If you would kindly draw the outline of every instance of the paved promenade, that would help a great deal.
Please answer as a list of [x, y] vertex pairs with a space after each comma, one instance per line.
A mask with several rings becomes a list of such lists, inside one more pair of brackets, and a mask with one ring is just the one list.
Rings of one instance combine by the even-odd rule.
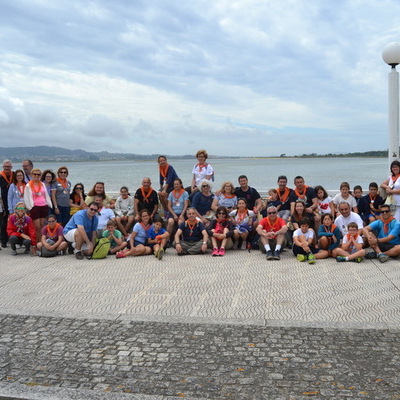
[[259, 251], [231, 251], [225, 257], [197, 256], [178, 257], [170, 248], [161, 262], [151, 256], [116, 260], [113, 256], [103, 260], [77, 260], [72, 256], [45, 259], [20, 255], [13, 257], [9, 248], [0, 251], [0, 398], [51, 399], [141, 399], [145, 400], [176, 399], [335, 399], [339, 398], [376, 399], [400, 399], [400, 262], [396, 259], [383, 264], [375, 260], [357, 263], [337, 263], [333, 260], [318, 261], [313, 265], [297, 262], [289, 252], [283, 253], [281, 261], [267, 261]]

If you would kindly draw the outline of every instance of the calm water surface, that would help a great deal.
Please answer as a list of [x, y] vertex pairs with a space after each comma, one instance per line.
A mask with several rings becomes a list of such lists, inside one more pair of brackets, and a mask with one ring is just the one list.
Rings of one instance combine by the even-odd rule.
[[[320, 184], [329, 190], [338, 190], [341, 182], [345, 181], [349, 182], [351, 187], [360, 183], [364, 190], [368, 190], [368, 184], [375, 180], [379, 185], [388, 175], [388, 161], [384, 158], [299, 158], [253, 159], [243, 158], [239, 159], [212, 159], [208, 160], [215, 170], [215, 181], [213, 185], [215, 191], [225, 181], [231, 181], [237, 186], [237, 177], [242, 174], [248, 176], [250, 185], [263, 192], [275, 187], [278, 175], [287, 175], [289, 182], [289, 186], [293, 188], [293, 178], [299, 174], [305, 178], [306, 184], [313, 186]], [[105, 182], [107, 192], [113, 193], [118, 192], [121, 186], [127, 186], [132, 193], [140, 186], [142, 178], [146, 176], [151, 178], [154, 188], [158, 188], [158, 165], [155, 159], [154, 161], [118, 161], [96, 162], [71, 162], [66, 164], [69, 170], [69, 178], [72, 183], [82, 182], [85, 186], [85, 192], [97, 181]], [[185, 186], [191, 185], [191, 172], [196, 160], [170, 160]], [[35, 167], [43, 169], [51, 168], [55, 171], [60, 167], [61, 163], [35, 163]], [[14, 169], [20, 166], [15, 164]]]

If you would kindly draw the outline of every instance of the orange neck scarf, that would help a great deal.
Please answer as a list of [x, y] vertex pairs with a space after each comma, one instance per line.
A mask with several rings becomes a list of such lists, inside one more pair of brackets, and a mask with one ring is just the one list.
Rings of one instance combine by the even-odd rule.
[[139, 189], [141, 189], [141, 192], [143, 197], [143, 201], [147, 203], [149, 203], [149, 199], [153, 191], [154, 190], [150, 187], [148, 191], [147, 192], [145, 191], [143, 186]]
[[284, 203], [286, 202], [288, 198], [290, 193], [290, 189], [286, 187], [285, 188], [282, 194], [279, 188], [276, 189], [278, 193], [278, 197], [281, 202]]
[[297, 187], [295, 190], [294, 189], [296, 196], [300, 199], [304, 199], [306, 197], [306, 193], [308, 188], [308, 186], [304, 185], [302, 193], [299, 192]]
[[166, 164], [162, 166], [160, 164], [159, 168], [159, 172], [161, 176], [165, 179], [166, 179], [169, 167], [169, 164]]
[[270, 232], [276, 232], [275, 230], [275, 226], [278, 224], [279, 220], [277, 217], [274, 223], [272, 223], [270, 217], [267, 217], [268, 222], [270, 227]]
[[[349, 234], [346, 234], [347, 239], [349, 242], [352, 236], [348, 233]], [[358, 236], [358, 232], [353, 238], [355, 242], [356, 241], [359, 235]]]
[[326, 227], [324, 224], [324, 228], [327, 233], [331, 233], [335, 230], [337, 226], [333, 224], [329, 227]]
[[59, 223], [56, 223], [54, 228], [55, 229], [51, 230], [49, 225], [46, 226], [49, 237], [54, 237], [55, 232], [57, 231], [60, 225]]
[[18, 182], [16, 185], [18, 189], [22, 196], [24, 193], [26, 184], [24, 183], [26, 182]]
[[42, 194], [42, 182], [40, 181], [36, 183], [34, 180], [32, 180], [28, 182], [28, 184], [30, 187], [32, 191], [33, 195], [37, 196], [41, 196]]
[[64, 189], [66, 189], [68, 186], [68, 182], [66, 178], [59, 178], [59, 177], [55, 180], [61, 184]]
[[180, 188], [178, 191], [174, 190], [173, 190], [172, 194], [175, 199], [177, 200], [182, 196], [185, 191], [183, 188]]
[[7, 187], [10, 187], [8, 186], [12, 183], [14, 176], [14, 172], [11, 171], [10, 175], [8, 177], [6, 174], [3, 169], [3, 171], [0, 172], [0, 175], [4, 178], [7, 183]]
[[240, 223], [248, 216], [248, 209], [246, 208], [242, 211], [241, 212], [238, 208], [237, 215], [237, 222]]
[[199, 172], [202, 172], [202, 169], [206, 167], [207, 167], [207, 163], [202, 164], [198, 163], [196, 166], [199, 170]]
[[190, 231], [189, 235], [192, 236], [194, 228], [195, 228], [197, 224], [197, 220], [191, 225], [189, 220], [187, 220], [187, 225], [190, 230]]
[[384, 225], [384, 233], [387, 234], [389, 233], [389, 226], [391, 222], [391, 221], [395, 219], [392, 215], [386, 222], [382, 219], [382, 221]]

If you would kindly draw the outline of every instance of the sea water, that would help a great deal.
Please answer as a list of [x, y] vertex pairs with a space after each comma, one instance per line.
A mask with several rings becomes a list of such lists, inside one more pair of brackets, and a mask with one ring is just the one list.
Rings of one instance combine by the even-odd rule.
[[[321, 185], [331, 191], [338, 191], [341, 182], [347, 181], [352, 188], [356, 185], [361, 185], [364, 191], [368, 191], [369, 183], [375, 181], [378, 185], [388, 177], [389, 173], [388, 162], [387, 158], [223, 158], [206, 160], [213, 166], [215, 173], [215, 180], [213, 184], [213, 190], [219, 189], [224, 181], [231, 181], [236, 187], [238, 175], [246, 175], [249, 180], [249, 185], [264, 193], [269, 189], [277, 187], [277, 176], [286, 175], [288, 179], [288, 186], [293, 187], [294, 176], [303, 176], [307, 185], [312, 186]], [[105, 183], [106, 191], [110, 193], [118, 193], [121, 186], [127, 186], [132, 194], [140, 186], [143, 177], [150, 177], [154, 188], [159, 188], [159, 177], [157, 159], [147, 161], [115, 161], [69, 162], [65, 164], [69, 170], [68, 179], [74, 184], [81, 181], [84, 185], [86, 194], [96, 182], [100, 181]], [[190, 186], [192, 176], [191, 172], [196, 160], [190, 160], [170, 159], [170, 164], [174, 167], [185, 186]], [[38, 162], [33, 165], [41, 169], [51, 169], [56, 172], [62, 164], [58, 163], [42, 163]], [[21, 167], [14, 163], [13, 170]]]

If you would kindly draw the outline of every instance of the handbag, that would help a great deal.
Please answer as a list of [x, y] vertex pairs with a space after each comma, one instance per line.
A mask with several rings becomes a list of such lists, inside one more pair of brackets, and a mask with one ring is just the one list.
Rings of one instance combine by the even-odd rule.
[[386, 198], [385, 203], [383, 204], [391, 206], [390, 207], [390, 211], [392, 212], [395, 212], [396, 210], [396, 203], [393, 195], [391, 194], [389, 194]]

